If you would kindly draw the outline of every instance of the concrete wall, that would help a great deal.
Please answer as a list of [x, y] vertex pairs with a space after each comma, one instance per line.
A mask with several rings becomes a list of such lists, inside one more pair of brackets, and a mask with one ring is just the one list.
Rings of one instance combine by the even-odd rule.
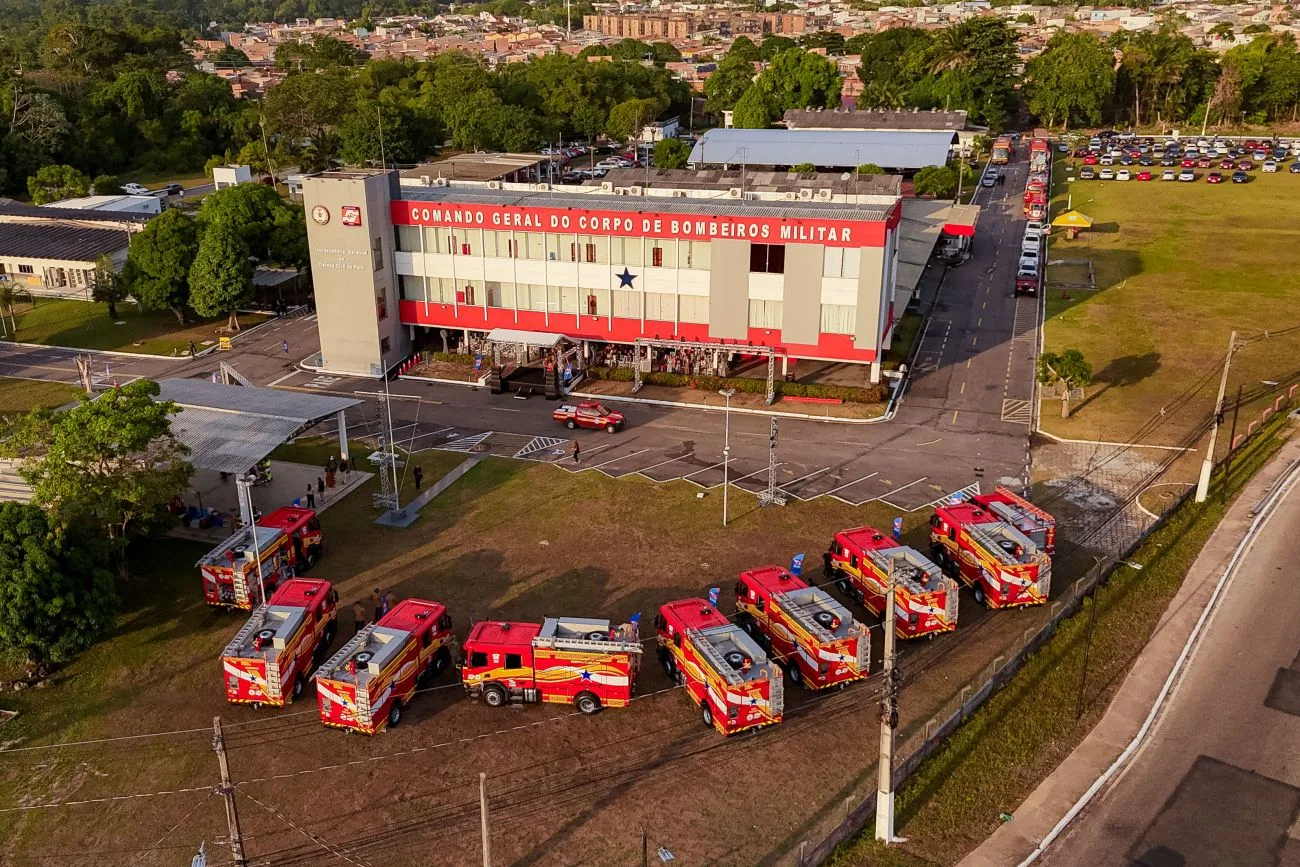
[[879, 345], [888, 308], [888, 299], [893, 293], [887, 295], [883, 284], [885, 260], [884, 248], [867, 247], [860, 250], [856, 324], [854, 346], [861, 349], [876, 349]]
[[711, 244], [711, 269], [709, 275], [709, 337], [717, 339], [746, 339], [748, 335], [749, 305], [749, 241], [730, 239], [714, 239]]
[[[397, 177], [396, 173], [341, 172], [305, 179], [303, 187], [323, 368], [334, 372], [378, 377], [408, 354], [409, 337], [398, 321], [393, 232], [388, 208]], [[360, 225], [347, 225], [343, 208], [358, 208]], [[380, 319], [381, 307], [388, 315]], [[381, 348], [386, 338], [389, 347]]]
[[824, 249], [823, 245], [789, 244], [785, 246], [785, 266], [783, 278], [781, 339], [786, 343], [816, 344], [820, 337], [822, 285], [822, 275], [824, 264]]

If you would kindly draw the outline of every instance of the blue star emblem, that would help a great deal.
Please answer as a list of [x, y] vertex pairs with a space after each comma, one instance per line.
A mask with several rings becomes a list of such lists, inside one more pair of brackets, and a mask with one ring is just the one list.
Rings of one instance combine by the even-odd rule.
[[636, 276], [631, 273], [626, 266], [621, 274], [616, 275], [620, 281], [620, 288], [633, 288], [633, 282]]
[[584, 669], [581, 673], [581, 679], [584, 681], [590, 681], [592, 676], [590, 672]]

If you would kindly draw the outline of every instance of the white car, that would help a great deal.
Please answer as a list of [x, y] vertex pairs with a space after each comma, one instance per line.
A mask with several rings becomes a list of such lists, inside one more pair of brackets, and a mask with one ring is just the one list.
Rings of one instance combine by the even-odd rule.
[[996, 185], [998, 176], [996, 172], [986, 172], [981, 179], [981, 185], [985, 187], [993, 187]]
[[1161, 177], [1161, 181], [1176, 181], [1178, 173], [1172, 169], [1167, 169], [1162, 172]]
[[1018, 270], [1032, 269], [1036, 272], [1040, 263], [1038, 250], [1028, 251], [1022, 249], [1020, 257], [1018, 261]]
[[1031, 229], [1026, 229], [1022, 241], [1022, 249], [1032, 246], [1033, 249], [1040, 249], [1044, 237], [1041, 230]]
[[1099, 179], [1106, 180], [1114, 179], [1115, 174], [1113, 170], [1109, 168], [1102, 168], [1098, 175]]
[[1277, 172], [1278, 168], [1277, 163], [1272, 160], [1267, 160], [1262, 164], [1261, 169], [1262, 172], [1271, 173]]
[[1107, 154], [1100, 157], [1098, 161], [1099, 165], [1106, 166], [1114, 165], [1115, 156]]
[[1115, 179], [1119, 181], [1128, 181], [1131, 177], [1129, 170], [1125, 169], [1121, 169], [1116, 172]]
[[137, 183], [127, 183], [122, 186], [123, 191], [128, 195], [141, 196], [145, 196], [149, 195], [151, 191], [147, 188]]
[[1195, 172], [1189, 168], [1187, 169], [1183, 169], [1179, 174], [1177, 180], [1181, 182], [1194, 182], [1196, 178]]

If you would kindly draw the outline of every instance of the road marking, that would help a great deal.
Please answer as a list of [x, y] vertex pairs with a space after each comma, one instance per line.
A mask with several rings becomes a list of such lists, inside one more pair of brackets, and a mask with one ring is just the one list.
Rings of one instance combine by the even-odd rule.
[[516, 413], [522, 412], [522, 410], [513, 408], [503, 407], [488, 407], [488, 409], [496, 411], [500, 411]]
[[723, 465], [722, 461], [718, 462], [705, 468], [703, 468], [681, 477], [684, 479], [688, 479], [692, 476]]
[[938, 437], [934, 439], [926, 442], [920, 443], [915, 444], [916, 447], [922, 447], [936, 444], [941, 441], [942, 441], [943, 437]]
[[440, 448], [447, 450], [461, 452], [469, 452], [489, 438], [493, 432], [489, 431], [484, 433], [461, 438], [445, 444]]
[[819, 474], [830, 470], [830, 467], [824, 467], [819, 469], [798, 478], [789, 481], [782, 484], [781, 487], [783, 489], [796, 484]]
[[294, 370], [278, 378], [267, 384], [267, 387], [273, 387], [278, 385], [297, 375], [301, 371]]
[[589, 469], [599, 469], [599, 468], [622, 460], [628, 458], [636, 456], [649, 450], [648, 448], [646, 449], [640, 449], [631, 453], [614, 458], [599, 464], [587, 467]]
[[[768, 467], [765, 466], [760, 468], [760, 469], [735, 479], [730, 479], [730, 484], [734, 486], [740, 481], [767, 471]], [[778, 462], [776, 466], [779, 467], [783, 466], [783, 462]]]
[[968, 359], [965, 365], [966, 368], [969, 369], [971, 365], [972, 359]]
[[1031, 424], [1032, 400], [1008, 399], [1004, 398], [1002, 402], [1001, 421], [1023, 424]]
[[553, 448], [567, 441], [563, 438], [540, 436], [534, 436], [531, 441], [517, 452], [514, 456], [516, 458], [523, 458], [532, 453]]
[[966, 387], [966, 382], [962, 381], [960, 391], [959, 393], [963, 395], [965, 391]]
[[972, 348], [973, 348], [977, 346], [978, 339], [978, 335], [973, 335], [972, 338], [972, 344], [971, 342]]
[[922, 482], [926, 481], [929, 477], [920, 477], [920, 478], [894, 489], [875, 498], [896, 508], [903, 508], [885, 499], [885, 498]]
[[638, 470], [638, 473], [643, 474], [652, 469], [677, 461], [679, 461], [692, 456], [694, 453], [689, 453], [669, 459]]
[[957, 420], [958, 415], [958, 411], [954, 410], [952, 418], [952, 423], [955, 424]]
[[872, 478], [879, 474], [876, 472], [872, 473], [839, 486], [829, 491], [825, 492], [824, 496], [828, 496], [853, 485]]

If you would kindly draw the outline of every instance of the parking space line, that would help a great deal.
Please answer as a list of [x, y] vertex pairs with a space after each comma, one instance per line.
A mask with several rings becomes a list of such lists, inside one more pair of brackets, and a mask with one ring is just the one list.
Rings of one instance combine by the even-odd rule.
[[[735, 485], [739, 482], [767, 471], [769, 467], [765, 466], [758, 470], [737, 478], [730, 479], [730, 484]], [[783, 463], [778, 463], [777, 468], [783, 466]]]
[[679, 461], [692, 456], [693, 453], [689, 453], [669, 459], [640, 469], [636, 472], [643, 474], [653, 469], [677, 461]]
[[783, 490], [800, 482], [817, 475], [829, 471], [832, 467], [824, 467], [790, 481], [781, 484], [780, 487]]
[[712, 465], [695, 471], [680, 478], [685, 479], [689, 479], [690, 477], [714, 468], [722, 466], [724, 462], [720, 461]]
[[874, 472], [867, 475], [842, 485], [824, 493], [823, 496], [828, 496], [853, 485], [872, 478], [879, 474], [878, 472]]
[[599, 464], [587, 467], [587, 469], [599, 469], [604, 466], [641, 454], [649, 450], [650, 449], [642, 449], [614, 458]]
[[892, 490], [874, 498], [896, 508], [903, 508], [891, 502], [885, 498], [922, 482], [926, 481], [929, 477], [921, 477], [913, 481]]

